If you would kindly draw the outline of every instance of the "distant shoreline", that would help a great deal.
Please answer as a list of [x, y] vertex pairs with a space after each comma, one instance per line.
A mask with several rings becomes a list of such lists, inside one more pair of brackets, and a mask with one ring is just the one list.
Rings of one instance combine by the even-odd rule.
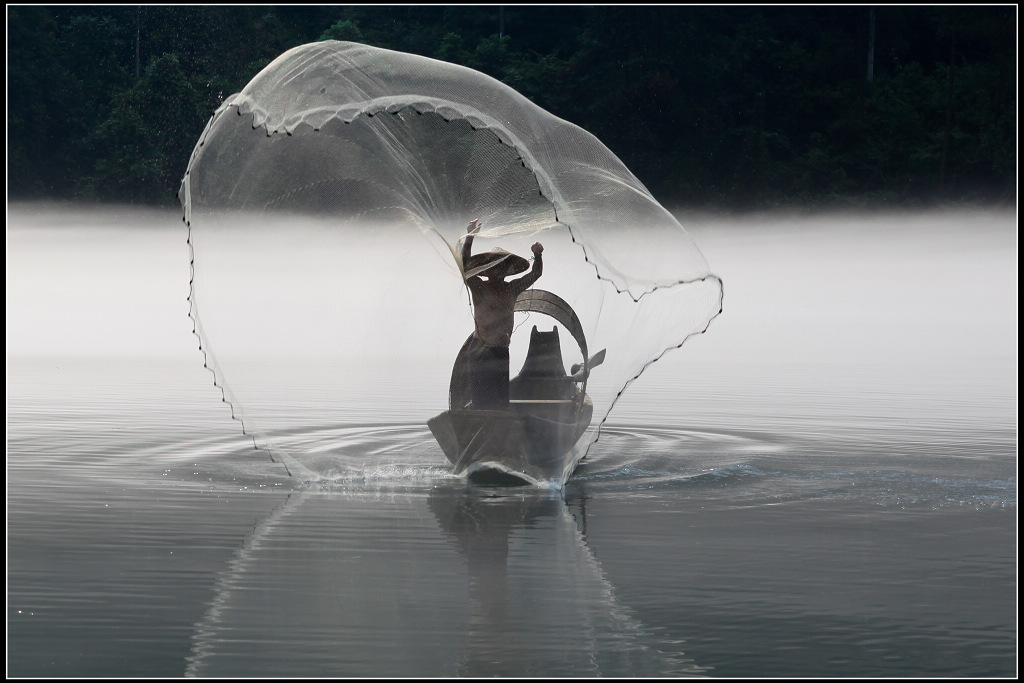
[[[659, 203], [677, 217], [746, 217], [762, 215], [780, 217], [849, 214], [885, 215], [895, 213], [917, 213], [937, 211], [998, 212], [1017, 211], [1017, 200], [969, 200], [922, 202], [885, 202], [848, 198], [826, 203], [781, 203], [769, 206], [729, 206], [718, 204], [681, 204], [655, 197]], [[123, 211], [164, 211], [182, 216], [181, 204], [175, 203], [138, 203], [104, 201], [88, 199], [41, 198], [8, 198], [7, 207], [9, 211], [14, 208], [44, 207], [48, 210], [103, 211], [108, 213], [111, 209]]]

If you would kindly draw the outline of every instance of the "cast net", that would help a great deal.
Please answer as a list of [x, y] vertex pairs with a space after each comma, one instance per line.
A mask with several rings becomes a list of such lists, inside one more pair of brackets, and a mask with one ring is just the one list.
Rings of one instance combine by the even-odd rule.
[[[472, 253], [499, 247], [529, 259], [533, 242], [543, 244], [543, 275], [534, 285], [573, 309], [581, 330], [569, 330], [540, 305], [516, 313], [510, 351], [511, 377], [524, 365], [532, 330], [558, 330], [565, 374], [585, 359], [576, 337], [585, 336], [589, 356], [606, 349], [605, 361], [590, 371], [584, 388], [594, 412], [580, 439], [529, 478], [560, 486], [597, 437], [619, 395], [653, 360], [705, 329], [721, 309], [722, 285], [684, 229], [605, 146], [585, 130], [551, 115], [502, 83], [470, 68], [349, 42], [326, 41], [297, 47], [280, 56], [216, 111], [196, 145], [179, 193], [189, 231], [193, 270], [190, 311], [205, 359], [235, 416], [258, 445], [319, 476], [331, 476], [387, 447], [404, 451], [409, 459], [437, 457], [439, 448], [421, 426], [454, 404], [453, 364], [475, 325], [461, 251], [470, 221], [480, 221]], [[404, 428], [408, 438], [391, 438]]]

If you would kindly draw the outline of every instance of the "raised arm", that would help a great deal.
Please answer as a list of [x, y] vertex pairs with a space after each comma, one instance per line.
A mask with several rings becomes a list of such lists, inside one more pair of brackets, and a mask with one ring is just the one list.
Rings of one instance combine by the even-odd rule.
[[475, 219], [467, 226], [467, 234], [464, 239], [462, 251], [462, 260], [463, 268], [465, 269], [471, 256], [473, 239], [475, 234], [479, 231], [480, 227], [479, 220]]
[[531, 287], [541, 276], [543, 272], [543, 261], [542, 257], [543, 247], [539, 242], [534, 244], [531, 249], [535, 257], [531, 271], [521, 278], [515, 281], [517, 292], [521, 292]]

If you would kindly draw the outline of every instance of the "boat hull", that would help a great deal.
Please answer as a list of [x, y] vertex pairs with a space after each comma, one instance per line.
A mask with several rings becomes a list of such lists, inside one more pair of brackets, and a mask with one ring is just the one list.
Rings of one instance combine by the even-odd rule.
[[539, 484], [562, 479], [573, 455], [574, 447], [589, 426], [592, 417], [593, 407], [588, 397], [581, 405], [574, 401], [512, 401], [508, 411], [457, 409], [445, 411], [428, 421], [428, 426], [454, 468], [454, 474], [464, 474], [476, 481], [491, 483], [525, 483]]

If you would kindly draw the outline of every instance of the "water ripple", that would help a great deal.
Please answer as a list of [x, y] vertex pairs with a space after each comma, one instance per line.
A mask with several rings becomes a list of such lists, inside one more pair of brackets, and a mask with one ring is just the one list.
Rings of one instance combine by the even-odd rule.
[[[910, 506], [1000, 508], [1016, 507], [1015, 455], [1015, 435], [1009, 432], [959, 433], [914, 432], [896, 440], [888, 432], [827, 435], [737, 430], [711, 430], [653, 425], [605, 428], [567, 485], [610, 495], [676, 487], [681, 495], [717, 497], [741, 504], [769, 504], [797, 500], [860, 500], [888, 507]], [[14, 479], [117, 483], [162, 479], [178, 486], [198, 486], [221, 490], [291, 490], [384, 487], [427, 490], [434, 486], [462, 486], [425, 424], [340, 424], [267, 433], [268, 449], [254, 447], [252, 439], [233, 430], [202, 425], [157, 429], [130, 415], [121, 420], [113, 412], [100, 421], [73, 415], [23, 416], [9, 425], [8, 472]]]

